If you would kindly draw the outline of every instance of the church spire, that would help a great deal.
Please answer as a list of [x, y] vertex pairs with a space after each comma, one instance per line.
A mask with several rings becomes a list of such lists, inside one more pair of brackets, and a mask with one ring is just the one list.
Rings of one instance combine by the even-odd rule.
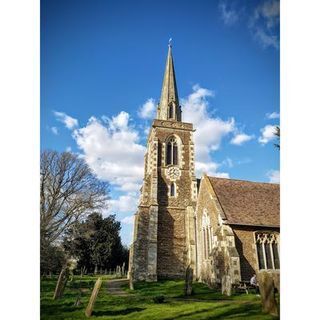
[[178, 93], [177, 89], [175, 76], [174, 65], [172, 55], [172, 46], [170, 38], [168, 48], [168, 52], [164, 77], [162, 87], [160, 102], [158, 106], [157, 118], [163, 120], [170, 120], [181, 121], [181, 109], [179, 105]]

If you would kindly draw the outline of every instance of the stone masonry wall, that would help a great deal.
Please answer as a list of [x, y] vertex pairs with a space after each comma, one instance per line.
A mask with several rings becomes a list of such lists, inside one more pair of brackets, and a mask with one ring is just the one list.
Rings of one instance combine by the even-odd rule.
[[158, 273], [158, 278], [179, 278], [184, 277], [186, 257], [185, 252], [186, 248], [185, 237], [185, 224], [184, 220], [185, 210], [174, 209], [170, 208], [160, 208], [158, 218]]
[[135, 238], [132, 247], [133, 253], [131, 271], [135, 280], [145, 280], [146, 275], [147, 271], [147, 255], [148, 243], [146, 240], [148, 236], [149, 218], [149, 209], [146, 207], [139, 207], [137, 215], [135, 222]]
[[205, 209], [206, 209], [209, 215], [211, 223], [213, 234], [219, 226], [218, 220], [217, 209], [213, 199], [211, 199], [210, 187], [209, 182], [202, 178], [199, 192], [197, 202], [196, 212], [197, 244], [197, 263], [196, 274], [198, 279], [204, 278], [208, 278], [212, 268], [212, 264], [209, 259], [205, 259], [203, 249], [204, 249], [202, 235], [201, 233], [202, 229], [202, 216]]

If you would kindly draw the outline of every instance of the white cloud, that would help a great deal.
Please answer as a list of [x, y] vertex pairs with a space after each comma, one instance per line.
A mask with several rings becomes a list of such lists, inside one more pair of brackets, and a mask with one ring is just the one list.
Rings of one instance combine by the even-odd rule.
[[66, 149], [66, 152], [72, 152], [72, 149], [69, 145]]
[[269, 182], [272, 183], [280, 183], [280, 171], [278, 170], [270, 170], [267, 174], [268, 179], [269, 177]]
[[139, 109], [138, 114], [140, 118], [145, 119], [151, 119], [155, 117], [156, 105], [155, 100], [151, 98], [149, 98]]
[[[109, 182], [113, 190], [119, 192], [118, 198], [111, 199], [105, 213], [133, 213], [137, 208], [144, 167], [144, 155], [146, 151], [146, 147], [140, 143], [140, 132], [131, 124], [130, 115], [122, 110], [119, 114], [110, 118], [105, 116], [100, 120], [95, 117], [91, 117], [85, 126], [73, 129], [73, 135], [78, 147], [82, 152], [82, 156], [98, 178]], [[208, 98], [214, 97], [214, 92], [205, 88], [195, 85], [191, 94], [182, 100], [183, 121], [193, 123], [196, 130], [194, 136], [196, 155], [196, 174], [200, 177], [204, 171], [209, 175], [229, 178], [229, 174], [225, 172], [220, 172], [219, 168], [225, 163], [215, 163], [211, 157], [213, 152], [219, 149], [223, 138], [236, 131], [235, 120], [232, 118], [225, 120], [215, 117], [209, 109]], [[151, 102], [149, 98], [145, 105], [149, 102], [149, 107], [141, 108], [141, 114], [146, 118], [149, 114]], [[227, 166], [231, 167], [232, 163], [230, 159]]]
[[252, 135], [248, 135], [244, 133], [239, 133], [235, 135], [230, 142], [232, 144], [240, 146], [244, 144], [244, 143], [253, 139], [255, 137]]
[[267, 1], [263, 3], [260, 7], [257, 8], [257, 12], [266, 19], [266, 23], [268, 28], [272, 28], [273, 27], [279, 23], [280, 7], [280, 2], [277, 0], [270, 0], [272, 1]]
[[73, 134], [78, 146], [83, 152], [86, 161], [93, 171], [100, 179], [109, 181], [110, 183], [123, 191], [131, 191], [138, 188], [143, 176], [143, 161], [146, 148], [139, 143], [139, 134], [133, 127], [129, 126], [129, 114], [123, 111], [111, 119], [106, 118], [106, 125], [94, 117], [91, 117], [85, 127], [75, 130]]
[[235, 120], [231, 118], [225, 121], [217, 117], [214, 117], [209, 111], [209, 104], [207, 98], [214, 96], [214, 92], [208, 89], [202, 88], [198, 85], [193, 86], [193, 91], [186, 99], [182, 99], [182, 103], [183, 121], [193, 123], [195, 129], [194, 138], [196, 157], [196, 164], [195, 162], [197, 176], [201, 176], [203, 172], [213, 175], [217, 173], [216, 171], [219, 165], [211, 160], [211, 152], [219, 149], [222, 138], [235, 130]]
[[219, 172], [217, 171], [219, 167], [220, 165], [222, 165], [212, 161], [210, 162], [200, 162], [196, 161], [195, 164], [196, 169], [196, 173], [197, 177], [201, 177], [203, 173], [205, 173], [210, 176], [212, 176], [224, 178], [229, 178], [229, 173], [225, 172]]
[[58, 128], [56, 127], [51, 127], [51, 130], [54, 135], [58, 135]]
[[133, 224], [134, 222], [134, 215], [130, 216], [127, 216], [121, 220], [121, 223], [126, 224]]
[[57, 120], [65, 124], [66, 127], [71, 130], [78, 126], [78, 120], [74, 118], [73, 118], [65, 113], [64, 112], [60, 112], [54, 111], [54, 115], [55, 115]]
[[266, 113], [266, 117], [269, 119], [276, 119], [280, 118], [280, 114], [276, 112], [271, 112], [273, 113]]
[[112, 188], [123, 193], [117, 198], [109, 200], [106, 214], [130, 212], [135, 211], [138, 205], [139, 191], [142, 183], [145, 147], [139, 143], [139, 134], [134, 127], [129, 124], [130, 118], [128, 113], [123, 111], [111, 118], [103, 117], [103, 122], [94, 117], [90, 118], [86, 126], [73, 131], [73, 136], [79, 148], [83, 151], [83, 156], [87, 163], [98, 178], [109, 182]]
[[233, 162], [231, 158], [228, 157], [220, 164], [225, 165], [231, 168], [234, 166]]
[[220, 1], [219, 6], [218, 5], [221, 15], [222, 19], [225, 24], [229, 26], [235, 24], [238, 20], [239, 17], [237, 11], [232, 8], [231, 7], [230, 5], [228, 6], [226, 1]]
[[277, 35], [268, 34], [265, 30], [259, 27], [255, 29], [254, 38], [258, 40], [264, 48], [266, 48], [270, 46], [272, 46], [277, 49], [279, 48], [279, 40]]
[[271, 0], [259, 5], [255, 8], [254, 12], [249, 21], [249, 27], [255, 39], [265, 48], [270, 46], [279, 49], [279, 38], [278, 34], [280, 18], [280, 4], [279, 0]]
[[139, 197], [136, 193], [127, 193], [129, 194], [119, 196], [119, 198], [117, 199], [113, 199], [109, 200], [108, 205], [109, 203], [108, 212], [113, 213], [120, 213], [135, 212], [137, 209]]
[[135, 192], [140, 190], [142, 184], [137, 182], [136, 183], [132, 182], [125, 182], [120, 186], [115, 188], [118, 190], [124, 191], [127, 192]]
[[260, 144], [261, 143], [263, 145], [271, 141], [276, 138], [275, 134], [276, 130], [276, 126], [274, 125], [266, 125], [264, 128], [260, 129], [261, 135], [258, 140]]

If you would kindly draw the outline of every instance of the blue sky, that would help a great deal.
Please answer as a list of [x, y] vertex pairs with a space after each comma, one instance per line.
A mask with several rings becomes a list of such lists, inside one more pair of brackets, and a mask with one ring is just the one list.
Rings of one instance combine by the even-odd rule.
[[41, 149], [69, 150], [83, 156], [99, 178], [110, 182], [112, 199], [105, 214], [115, 213], [122, 222], [122, 238], [125, 243], [130, 243], [132, 236], [132, 216], [135, 212], [143, 170], [143, 157], [145, 150], [146, 135], [152, 119], [155, 106], [159, 99], [167, 52], [168, 38], [173, 37], [173, 52], [179, 96], [183, 111], [183, 120], [193, 122], [197, 130], [195, 134], [196, 150], [196, 171], [199, 178], [203, 172], [224, 177], [270, 182], [277, 182], [279, 177], [279, 152], [273, 145], [273, 127], [279, 123], [279, 2], [274, 0], [264, 1], [155, 1], [41, 0]]

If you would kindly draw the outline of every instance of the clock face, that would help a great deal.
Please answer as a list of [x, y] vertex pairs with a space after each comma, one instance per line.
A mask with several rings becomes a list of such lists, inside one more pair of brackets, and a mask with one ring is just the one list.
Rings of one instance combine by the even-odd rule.
[[170, 178], [170, 179], [174, 180], [178, 178], [179, 178], [180, 174], [180, 169], [177, 167], [172, 167], [168, 169], [168, 174]]

